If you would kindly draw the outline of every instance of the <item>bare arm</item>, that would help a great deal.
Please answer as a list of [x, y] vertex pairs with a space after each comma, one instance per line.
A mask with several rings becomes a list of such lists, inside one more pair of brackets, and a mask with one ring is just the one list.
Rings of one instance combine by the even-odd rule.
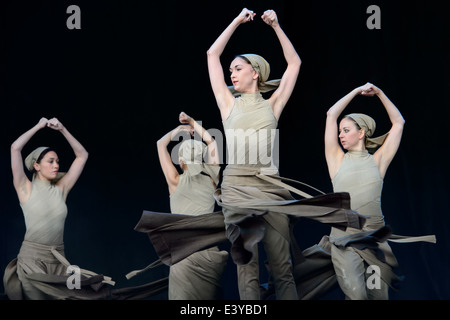
[[85, 148], [81, 144], [67, 129], [58, 119], [54, 118], [49, 121], [48, 126], [53, 129], [59, 131], [65, 138], [71, 147], [74, 152], [75, 158], [66, 174], [56, 183], [63, 191], [64, 196], [66, 200], [68, 194], [75, 184], [79, 178], [82, 172], [87, 161], [89, 155]]
[[196, 132], [201, 136], [203, 141], [207, 144], [208, 148], [208, 163], [213, 164], [219, 164], [219, 157], [217, 147], [217, 143], [209, 133], [209, 132], [202, 127], [197, 121], [183, 112], [181, 112], [179, 118], [180, 122], [183, 123], [189, 124], [194, 130]]
[[276, 13], [272, 10], [266, 10], [262, 16], [263, 21], [273, 28], [280, 42], [283, 51], [284, 57], [287, 63], [287, 67], [281, 79], [280, 85], [272, 95], [269, 100], [273, 108], [275, 117], [279, 119], [283, 110], [291, 95], [295, 86], [299, 73], [301, 64], [301, 60], [293, 45], [280, 26], [278, 20]]
[[178, 184], [179, 180], [179, 175], [178, 171], [174, 165], [167, 147], [175, 136], [182, 131], [186, 131], [191, 132], [188, 126], [181, 125], [167, 133], [157, 141], [157, 147], [158, 155], [161, 167], [162, 170], [169, 188], [169, 194], [172, 194], [175, 190]]
[[339, 117], [343, 111], [352, 100], [356, 96], [361, 93], [363, 87], [358, 87], [353, 90], [335, 103], [327, 112], [327, 114], [324, 141], [325, 139], [325, 156], [328, 168], [329, 174], [331, 179], [333, 179], [337, 172], [342, 162], [345, 153], [342, 149], [339, 144], [338, 131], [338, 126], [337, 121]]
[[42, 117], [38, 123], [15, 140], [11, 146], [11, 164], [13, 179], [13, 184], [18, 196], [20, 203], [25, 203], [29, 196], [31, 189], [31, 182], [28, 178], [24, 170], [23, 160], [21, 152], [23, 148], [26, 144], [34, 135], [37, 132], [41, 129], [47, 126], [48, 119]]
[[364, 95], [372, 96], [375, 95], [380, 99], [387, 112], [392, 125], [387, 137], [383, 144], [374, 154], [377, 163], [382, 177], [384, 178], [385, 174], [399, 147], [404, 127], [405, 121], [399, 110], [397, 108], [384, 93], [384, 92], [372, 84], [368, 83], [364, 89]]
[[221, 34], [207, 51], [207, 60], [209, 76], [213, 92], [223, 120], [227, 118], [235, 99], [229, 90], [225, 80], [222, 66], [220, 60], [220, 58], [228, 42], [238, 26], [252, 20], [255, 14], [251, 11], [245, 8], [241, 12]]

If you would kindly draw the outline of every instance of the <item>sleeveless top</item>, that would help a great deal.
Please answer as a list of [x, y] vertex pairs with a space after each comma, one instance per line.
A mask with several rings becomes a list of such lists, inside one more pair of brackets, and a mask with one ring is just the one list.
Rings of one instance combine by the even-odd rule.
[[60, 188], [51, 182], [45, 181], [35, 178], [32, 182], [31, 194], [29, 198], [25, 203], [21, 204], [25, 220], [26, 231], [24, 240], [46, 245], [59, 245], [63, 244], [64, 225], [67, 214], [67, 207], [63, 198], [63, 194]]
[[220, 166], [203, 163], [200, 165], [188, 165], [188, 170], [185, 170], [183, 174], [180, 175], [179, 182], [174, 192], [170, 196], [170, 208], [172, 213], [192, 215], [197, 215], [214, 212], [215, 200], [213, 196], [215, 189], [212, 178], [217, 185], [219, 181]]
[[259, 91], [254, 93], [244, 93], [239, 97], [236, 98], [233, 108], [229, 116], [223, 123], [226, 138], [227, 148], [227, 167], [270, 167], [276, 170], [278, 157], [276, 139], [276, 129], [278, 124], [269, 101], [264, 99]]
[[[256, 210], [261, 213], [266, 211], [266, 206], [275, 206], [280, 207], [293, 200], [289, 191], [257, 177], [256, 173], [278, 175], [278, 157], [277, 130], [278, 122], [274, 115], [269, 101], [263, 98], [260, 92], [253, 93], [243, 93], [235, 99], [235, 103], [229, 116], [223, 123], [227, 146], [227, 165], [223, 173], [223, 178], [220, 193], [216, 195], [219, 204], [222, 208], [228, 230], [230, 225], [238, 223], [246, 216], [251, 215], [253, 211], [246, 209], [254, 204], [261, 206], [264, 202], [264, 208]], [[289, 235], [289, 228], [286, 216], [282, 214], [274, 214], [270, 212], [263, 217], [271, 226], [288, 239]]]
[[361, 214], [369, 217], [363, 229], [373, 229], [378, 228], [384, 225], [384, 219], [381, 208], [381, 196], [383, 185], [383, 181], [374, 157], [365, 150], [362, 151], [350, 151], [346, 152], [341, 165], [336, 175], [332, 180], [333, 188], [333, 192], [348, 192], [350, 195], [351, 205], [351, 209], [356, 211]]

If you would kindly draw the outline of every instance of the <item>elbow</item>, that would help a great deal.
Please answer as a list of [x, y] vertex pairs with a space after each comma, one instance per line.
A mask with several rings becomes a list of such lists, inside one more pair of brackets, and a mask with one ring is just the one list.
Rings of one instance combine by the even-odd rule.
[[403, 117], [401, 117], [392, 122], [392, 128], [396, 128], [398, 130], [403, 131], [405, 123], [405, 119], [404, 121]]
[[296, 69], [300, 69], [302, 62], [302, 61], [298, 54], [295, 54], [289, 62], [289, 65], [293, 65], [291, 66], [298, 68]]
[[207, 57], [207, 58], [214, 57], [218, 57], [219, 55], [217, 51], [212, 48], [209, 48], [206, 53]]
[[297, 56], [294, 58], [290, 58], [292, 59], [287, 60], [288, 65], [286, 70], [290, 70], [290, 72], [299, 74], [298, 73], [300, 72], [301, 62], [300, 58]]
[[297, 73], [297, 75], [299, 74], [301, 65], [301, 60], [299, 59], [294, 59], [294, 60], [289, 62], [288, 67], [290, 71]]
[[302, 63], [302, 61], [300, 57], [300, 56], [297, 55], [296, 58], [296, 63], [298, 66], [299, 69]]
[[326, 112], [327, 119], [334, 120], [336, 117], [337, 119], [335, 112], [333, 112], [331, 108]]
[[301, 60], [299, 60], [299, 61], [292, 64], [292, 65], [295, 69], [298, 74], [300, 71], [301, 64]]
[[85, 150], [81, 152], [80, 153], [78, 156], [80, 158], [85, 159], [83, 160], [87, 161], [89, 157], [89, 153]]
[[11, 152], [15, 152], [20, 151], [20, 149], [17, 145], [15, 141], [14, 143], [12, 143], [10, 148]]
[[159, 150], [163, 148], [166, 148], [167, 146], [167, 144], [163, 138], [159, 138], [161, 139], [157, 140], [156, 144], [157, 148], [157, 150]]
[[392, 123], [393, 124], [398, 125], [396, 126], [403, 127], [405, 124], [405, 120], [401, 114], [400, 115], [400, 111], [396, 116], [391, 119]]
[[11, 153], [15, 153], [19, 152], [20, 153], [22, 151], [23, 147], [24, 146], [22, 146], [16, 141], [12, 143], [10, 149]]

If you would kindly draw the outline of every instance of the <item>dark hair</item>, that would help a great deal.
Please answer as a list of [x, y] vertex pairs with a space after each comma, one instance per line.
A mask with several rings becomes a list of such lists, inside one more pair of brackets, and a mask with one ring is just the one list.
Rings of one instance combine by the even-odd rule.
[[[48, 149], [45, 149], [41, 152], [39, 156], [35, 162], [39, 164], [46, 154], [51, 151], [55, 151], [54, 150], [50, 148], [46, 148]], [[34, 167], [33, 166], [32, 173], [36, 173], [36, 171]]]
[[251, 63], [249, 59], [242, 55], [236, 55], [235, 58], [240, 58], [244, 60], [246, 62], [251, 65]]

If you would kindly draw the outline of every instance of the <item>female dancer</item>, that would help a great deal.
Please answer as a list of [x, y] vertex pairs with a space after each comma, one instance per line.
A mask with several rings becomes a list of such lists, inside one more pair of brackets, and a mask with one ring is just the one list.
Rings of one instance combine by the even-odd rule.
[[[325, 155], [329, 173], [335, 192], [350, 192], [352, 209], [369, 217], [364, 226], [363, 231], [377, 230], [385, 225], [381, 207], [381, 196], [384, 176], [399, 147], [405, 122], [400, 112], [396, 107], [381, 90], [371, 83], [356, 88], [341, 99], [327, 111], [325, 135]], [[388, 299], [388, 288], [396, 278], [391, 269], [396, 266], [397, 262], [387, 242], [379, 243], [380, 248], [385, 254], [386, 261], [377, 260], [368, 250], [360, 250], [353, 247], [331, 246], [331, 254], [338, 282], [347, 299]], [[388, 134], [376, 138], [372, 138], [375, 128], [375, 121], [370, 117], [364, 114], [350, 114], [343, 117], [338, 128], [337, 119], [353, 98], [359, 94], [365, 96], [377, 96], [385, 107], [392, 124]], [[378, 288], [370, 289], [366, 285], [366, 271], [369, 265], [375, 264], [380, 267], [382, 280]], [[330, 242], [339, 237], [362, 231], [349, 228], [345, 231], [332, 228], [330, 236]], [[378, 148], [375, 153], [370, 154], [368, 149]]]
[[[67, 213], [66, 199], [82, 172], [88, 157], [88, 153], [85, 149], [56, 118], [50, 119], [42, 118], [35, 126], [20, 136], [11, 146], [11, 161], [14, 187], [16, 191], [24, 214], [26, 229], [24, 240], [17, 258], [10, 262], [5, 271], [4, 279], [5, 291], [10, 299], [105, 299], [109, 297], [109, 287], [102, 284], [115, 284], [110, 279], [87, 270], [81, 270], [79, 288], [74, 277], [73, 289], [68, 283], [72, 270], [76, 271], [65, 258], [63, 241], [64, 225]], [[21, 152], [26, 143], [35, 135], [33, 134], [46, 127], [59, 131], [67, 139], [75, 154], [75, 159], [66, 174], [59, 173], [59, 158], [55, 151], [46, 147], [39, 147], [26, 157], [25, 161], [26, 169], [33, 173], [32, 181], [29, 180], [24, 170]]]
[[[216, 141], [212, 137], [199, 123], [182, 111], [179, 117], [180, 122], [187, 125], [181, 125], [164, 135], [157, 143], [158, 154], [161, 167], [168, 185], [170, 197], [170, 207], [172, 213], [197, 216], [214, 211], [215, 201], [213, 196], [215, 188], [219, 182], [220, 165]], [[168, 290], [168, 296], [170, 300], [208, 300], [221, 298], [221, 277], [226, 265], [229, 252], [221, 251], [216, 247], [207, 249], [195, 252], [181, 261], [170, 266]], [[198, 140], [190, 139], [185, 140], [181, 143], [178, 153], [178, 161], [183, 174], [179, 173], [172, 160], [167, 147], [181, 131], [187, 131], [193, 136], [196, 131], [206, 144]], [[203, 161], [207, 156], [207, 162]]]
[[[295, 49], [279, 25], [276, 13], [272, 10], [265, 11], [261, 18], [266, 23], [273, 28], [280, 42], [287, 63], [287, 67], [279, 86], [268, 100], [263, 99], [260, 91], [265, 91], [270, 70], [268, 63], [261, 56], [251, 55], [244, 55], [238, 56], [231, 62], [230, 67], [231, 78], [235, 91], [241, 93], [241, 97], [236, 99], [226, 84], [220, 57], [234, 31], [242, 24], [253, 20], [255, 13], [244, 8], [207, 51], [209, 75], [212, 87], [221, 115], [225, 130], [230, 129], [246, 129], [266, 130], [266, 134], [270, 135], [277, 126], [277, 122], [294, 88], [300, 69], [301, 61]], [[292, 273], [288, 227], [289, 223], [287, 216], [268, 213], [264, 220], [264, 245], [273, 274], [278, 299], [298, 299], [295, 283]], [[241, 299], [260, 299], [258, 262], [257, 249], [254, 249], [253, 259], [245, 265], [238, 264], [238, 286]], [[227, 231], [231, 231], [228, 226], [239, 213], [230, 208], [225, 207], [226, 204], [231, 204], [232, 200], [228, 200], [228, 193], [233, 196], [233, 186], [240, 186], [245, 187], [253, 177], [244, 178], [237, 176], [233, 177], [227, 173], [232, 166], [228, 164], [224, 176], [221, 189], [221, 199], [223, 211], [227, 225]], [[245, 152], [242, 159], [232, 159], [228, 158], [228, 162], [235, 162], [236, 166], [245, 164], [252, 165], [245, 160]], [[234, 138], [226, 132], [227, 144]], [[255, 167], [267, 167], [266, 163]], [[272, 145], [265, 150], [272, 150]], [[227, 149], [232, 154], [234, 150]], [[273, 168], [273, 163], [268, 164]]]
[[[227, 141], [228, 160], [220, 190], [216, 194], [217, 200], [222, 209], [225, 220], [227, 237], [232, 242], [231, 253], [234, 261], [237, 265], [239, 294], [241, 299], [260, 299], [257, 245], [261, 239], [267, 254], [276, 293], [277, 299], [299, 299], [291, 265], [290, 246], [289, 215], [304, 216], [326, 222], [332, 221], [331, 216], [337, 213], [334, 217], [345, 215], [345, 224], [349, 221], [353, 221], [358, 229], [360, 221], [357, 215], [342, 207], [342, 203], [349, 203], [343, 194], [324, 197], [325, 201], [315, 197], [311, 202], [295, 200], [287, 190], [292, 190], [305, 198], [312, 197], [281, 182], [274, 160], [274, 136], [280, 116], [293, 91], [300, 70], [301, 60], [292, 44], [279, 25], [276, 13], [272, 10], [265, 11], [261, 18], [268, 25], [272, 27], [280, 42], [287, 66], [281, 80], [268, 81], [270, 66], [265, 59], [258, 55], [252, 54], [239, 55], [230, 64], [232, 87], [228, 87], [225, 80], [220, 58], [231, 36], [240, 25], [253, 20], [255, 13], [245, 8], [240, 13], [216, 40], [207, 52], [208, 67], [211, 85], [221, 114]], [[340, 207], [332, 208], [331, 197], [338, 198]], [[275, 90], [267, 100], [263, 98], [261, 93], [267, 92]], [[268, 160], [267, 152], [271, 153]]]

